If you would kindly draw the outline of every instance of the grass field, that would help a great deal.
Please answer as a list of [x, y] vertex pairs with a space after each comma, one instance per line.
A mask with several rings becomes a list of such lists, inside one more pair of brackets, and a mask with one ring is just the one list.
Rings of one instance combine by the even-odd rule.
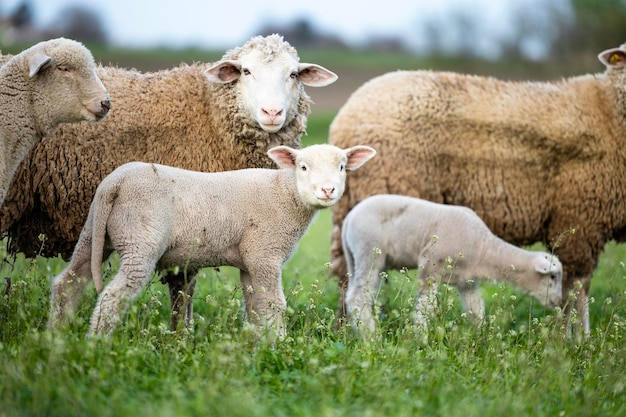
[[[364, 416], [626, 416], [626, 247], [609, 243], [594, 276], [590, 309], [593, 332], [583, 344], [565, 336], [559, 311], [546, 311], [530, 298], [507, 286], [488, 283], [481, 287], [488, 309], [484, 326], [474, 325], [463, 315], [454, 289], [441, 288], [441, 309], [433, 319], [427, 335], [418, 334], [410, 320], [416, 285], [414, 271], [392, 272], [379, 297], [380, 330], [371, 340], [359, 340], [348, 330], [334, 327], [338, 295], [335, 279], [327, 277], [331, 223], [329, 211], [322, 211], [298, 246], [298, 250], [283, 270], [283, 286], [288, 302], [286, 339], [273, 343], [251, 332], [246, 325], [237, 273], [233, 268], [203, 269], [194, 301], [195, 324], [193, 333], [175, 334], [168, 331], [169, 303], [166, 290], [155, 275], [151, 284], [133, 305], [121, 329], [109, 338], [84, 338], [95, 297], [95, 291], [91, 286], [70, 328], [54, 334], [46, 329], [50, 279], [66, 265], [61, 259], [9, 257], [2, 252], [0, 298], [0, 417], [27, 416]], [[331, 105], [312, 115], [305, 144], [325, 141], [333, 111]], [[333, 67], [330, 55], [310, 55], [305, 60]], [[358, 57], [344, 57], [342, 69], [361, 64]], [[386, 59], [385, 66], [370, 71], [409, 64]], [[159, 66], [172, 59], [189, 62], [188, 58], [167, 56]], [[119, 59], [121, 65], [130, 66], [124, 59], [137, 59], [137, 54]]]

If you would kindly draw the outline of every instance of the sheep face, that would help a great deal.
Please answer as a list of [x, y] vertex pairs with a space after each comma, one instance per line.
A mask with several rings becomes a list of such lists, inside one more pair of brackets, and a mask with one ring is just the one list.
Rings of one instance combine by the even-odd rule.
[[562, 265], [558, 258], [551, 254], [543, 253], [537, 255], [534, 261], [534, 266], [536, 274], [535, 282], [530, 282], [530, 289], [529, 293], [542, 303], [546, 308], [553, 308], [561, 304], [562, 298], [562, 288], [563, 272]]
[[55, 109], [55, 123], [87, 121], [94, 122], [99, 121], [107, 115], [111, 107], [109, 95], [101, 80], [96, 74], [96, 66], [91, 52], [80, 43], [72, 40], [60, 38], [35, 45], [24, 53], [27, 64], [29, 81], [44, 106]]
[[240, 98], [240, 105], [244, 107], [250, 118], [258, 123], [261, 128], [267, 132], [272, 133], [279, 131], [287, 121], [294, 117], [300, 97], [304, 92], [301, 84], [312, 86], [325, 86], [335, 81], [337, 77], [334, 73], [318, 65], [301, 63], [289, 53], [285, 51], [269, 55], [264, 51], [253, 49], [248, 53], [243, 55], [237, 60], [222, 60], [214, 65], [205, 72], [210, 82], [227, 83], [237, 81], [238, 94]]
[[296, 177], [296, 184], [299, 196], [303, 203], [315, 209], [329, 207], [335, 204], [343, 194], [345, 184], [346, 170], [356, 170], [376, 154], [375, 150], [366, 146], [355, 146], [344, 150], [334, 146], [325, 144], [323, 145], [315, 145], [299, 150], [284, 146], [274, 147], [268, 151], [269, 156], [275, 161], [280, 168], [293, 169]]

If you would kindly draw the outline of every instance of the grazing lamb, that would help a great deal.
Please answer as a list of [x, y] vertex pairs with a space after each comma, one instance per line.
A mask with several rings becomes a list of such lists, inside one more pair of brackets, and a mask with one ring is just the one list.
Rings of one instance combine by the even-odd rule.
[[562, 292], [562, 267], [557, 257], [549, 253], [527, 251], [508, 243], [494, 235], [472, 209], [460, 206], [444, 205], [406, 196], [382, 194], [367, 198], [355, 206], [344, 219], [342, 231], [342, 242], [348, 274], [348, 283], [346, 297], [346, 311], [354, 327], [369, 333], [374, 332], [374, 320], [372, 316], [375, 295], [379, 290], [381, 281], [380, 272], [386, 269], [417, 268], [422, 285], [416, 304], [416, 319], [421, 328], [425, 329], [427, 318], [433, 313], [436, 306], [436, 283], [443, 281], [458, 288], [465, 308], [478, 321], [484, 319], [484, 302], [478, 291], [478, 280], [489, 279], [511, 282], [536, 298], [545, 306], [552, 308], [561, 302]]
[[[413, 196], [436, 202], [471, 207], [496, 235], [518, 246], [542, 242], [557, 253], [564, 267], [563, 301], [569, 318], [572, 307], [578, 312], [580, 321], [571, 320], [571, 327], [579, 337], [590, 332], [588, 298], [591, 276], [606, 242], [612, 239], [623, 242], [626, 238], [626, 92], [626, 44], [603, 52], [598, 56], [607, 69], [601, 74], [580, 76], [553, 82], [506, 82], [491, 78], [431, 71], [397, 71], [371, 80], [354, 92], [331, 124], [329, 142], [337, 146], [347, 147], [356, 140], [366, 142], [377, 149], [379, 155], [366, 172], [357, 172], [346, 184], [346, 195], [333, 210], [332, 255], [333, 273], [339, 276], [343, 289], [346, 270], [341, 247], [341, 229], [343, 220], [351, 208], [370, 195], [387, 193]], [[559, 238], [573, 228], [576, 235]]]
[[[51, 324], [55, 328], [73, 311], [87, 282], [85, 278], [92, 277], [100, 296], [91, 320], [90, 334], [104, 334], [112, 332], [129, 303], [148, 282], [151, 272], [177, 266], [187, 270], [188, 281], [178, 275], [177, 288], [191, 298], [195, 285], [195, 274], [200, 267], [229, 265], [239, 268], [248, 319], [253, 323], [265, 325], [283, 335], [283, 315], [286, 305], [281, 285], [281, 269], [318, 210], [335, 204], [342, 194], [347, 170], [355, 170], [376, 154], [368, 146], [355, 146], [345, 150], [329, 145], [315, 145], [301, 150], [281, 146], [270, 149], [268, 154], [282, 170], [252, 169], [215, 173], [202, 173], [154, 164], [137, 162], [125, 164], [106, 177], [98, 188], [85, 225], [68, 266], [53, 280]], [[101, 266], [104, 252], [105, 257], [115, 249], [120, 255], [120, 270], [102, 292]], [[187, 320], [191, 319], [191, 301], [171, 290], [172, 304], [171, 328], [177, 329], [179, 313], [184, 312]]]
[[98, 121], [107, 115], [111, 105], [107, 91], [95, 71], [95, 63], [90, 51], [81, 44], [69, 39], [59, 38], [39, 43], [12, 57], [0, 69], [0, 203], [4, 200], [12, 178], [20, 163], [35, 144], [44, 137], [50, 135], [61, 122]]
[[23, 252], [28, 256], [38, 253], [42, 243], [38, 237], [43, 233], [47, 238], [41, 253], [45, 256], [61, 255], [68, 260], [85, 221], [94, 193], [100, 181], [117, 167], [132, 161], [151, 162], [199, 171], [212, 172], [256, 167], [276, 168], [266, 153], [273, 146], [284, 145], [299, 148], [301, 135], [305, 132], [311, 102], [303, 86], [325, 86], [335, 81], [337, 76], [323, 67], [299, 62], [298, 52], [278, 35], [255, 37], [242, 46], [228, 51], [218, 63], [185, 65], [169, 70], [144, 74], [136, 71], [102, 66], [96, 70], [108, 88], [116, 109], [108, 119], [97, 125], [64, 125], [48, 140], [36, 146], [17, 171], [6, 201], [0, 211], [0, 234], [8, 235], [11, 252]]

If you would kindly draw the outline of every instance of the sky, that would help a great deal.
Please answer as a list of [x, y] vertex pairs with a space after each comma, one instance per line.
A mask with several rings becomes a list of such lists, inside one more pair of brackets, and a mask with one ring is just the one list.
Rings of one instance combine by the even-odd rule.
[[[267, 23], [286, 24], [305, 17], [320, 31], [338, 35], [348, 43], [357, 46], [375, 35], [400, 36], [409, 44], [417, 48], [424, 47], [425, 40], [421, 38], [419, 29], [421, 22], [431, 16], [445, 17], [452, 9], [463, 9], [480, 21], [480, 35], [476, 42], [483, 43], [489, 49], [490, 39], [499, 36], [510, 36], [511, 20], [514, 12], [523, 9], [525, 13], [540, 13], [543, 6], [549, 2], [566, 4], [568, 0], [385, 0], [371, 2], [364, 0], [322, 0], [308, 1], [286, 0], [173, 0], [30, 0], [36, 12], [35, 18], [40, 24], [47, 25], [58, 19], [63, 8], [78, 4], [91, 9], [100, 15], [112, 43], [122, 46], [135, 47], [167, 46], [174, 47], [192, 46], [215, 49], [225, 49], [240, 45], [253, 35]], [[0, 0], [0, 13], [5, 14], [13, 10], [23, 0]]]

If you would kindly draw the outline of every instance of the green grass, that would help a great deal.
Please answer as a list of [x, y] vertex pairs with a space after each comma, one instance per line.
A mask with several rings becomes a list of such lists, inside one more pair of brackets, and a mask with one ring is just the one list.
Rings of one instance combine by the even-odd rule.
[[414, 270], [404, 274], [392, 272], [380, 295], [381, 313], [380, 331], [373, 339], [362, 342], [345, 329], [335, 329], [336, 281], [327, 275], [331, 211], [322, 211], [301, 242], [294, 257], [284, 266], [283, 283], [289, 306], [287, 313], [288, 338], [273, 344], [253, 334], [245, 325], [240, 290], [234, 268], [204, 269], [194, 300], [195, 324], [194, 334], [173, 334], [167, 330], [169, 300], [157, 277], [133, 305], [121, 329], [111, 337], [86, 339], [84, 335], [96, 292], [90, 288], [71, 328], [55, 334], [46, 330], [50, 279], [65, 265], [60, 259], [4, 259], [1, 274], [12, 278], [12, 290], [0, 302], [0, 416], [125, 416], [129, 415], [176, 416], [216, 415], [233, 416], [362, 416], [492, 416], [513, 415], [542, 416], [625, 415], [626, 310], [624, 304], [626, 285], [626, 247], [608, 244], [593, 282], [591, 316], [594, 329], [588, 341], [579, 345], [564, 336], [555, 312], [546, 311], [508, 286], [488, 283], [482, 287], [487, 303], [487, 322], [481, 328], [469, 322], [461, 312], [456, 293], [444, 287], [441, 292], [441, 309], [429, 329], [427, 344], [415, 331], [410, 318], [415, 287]]

